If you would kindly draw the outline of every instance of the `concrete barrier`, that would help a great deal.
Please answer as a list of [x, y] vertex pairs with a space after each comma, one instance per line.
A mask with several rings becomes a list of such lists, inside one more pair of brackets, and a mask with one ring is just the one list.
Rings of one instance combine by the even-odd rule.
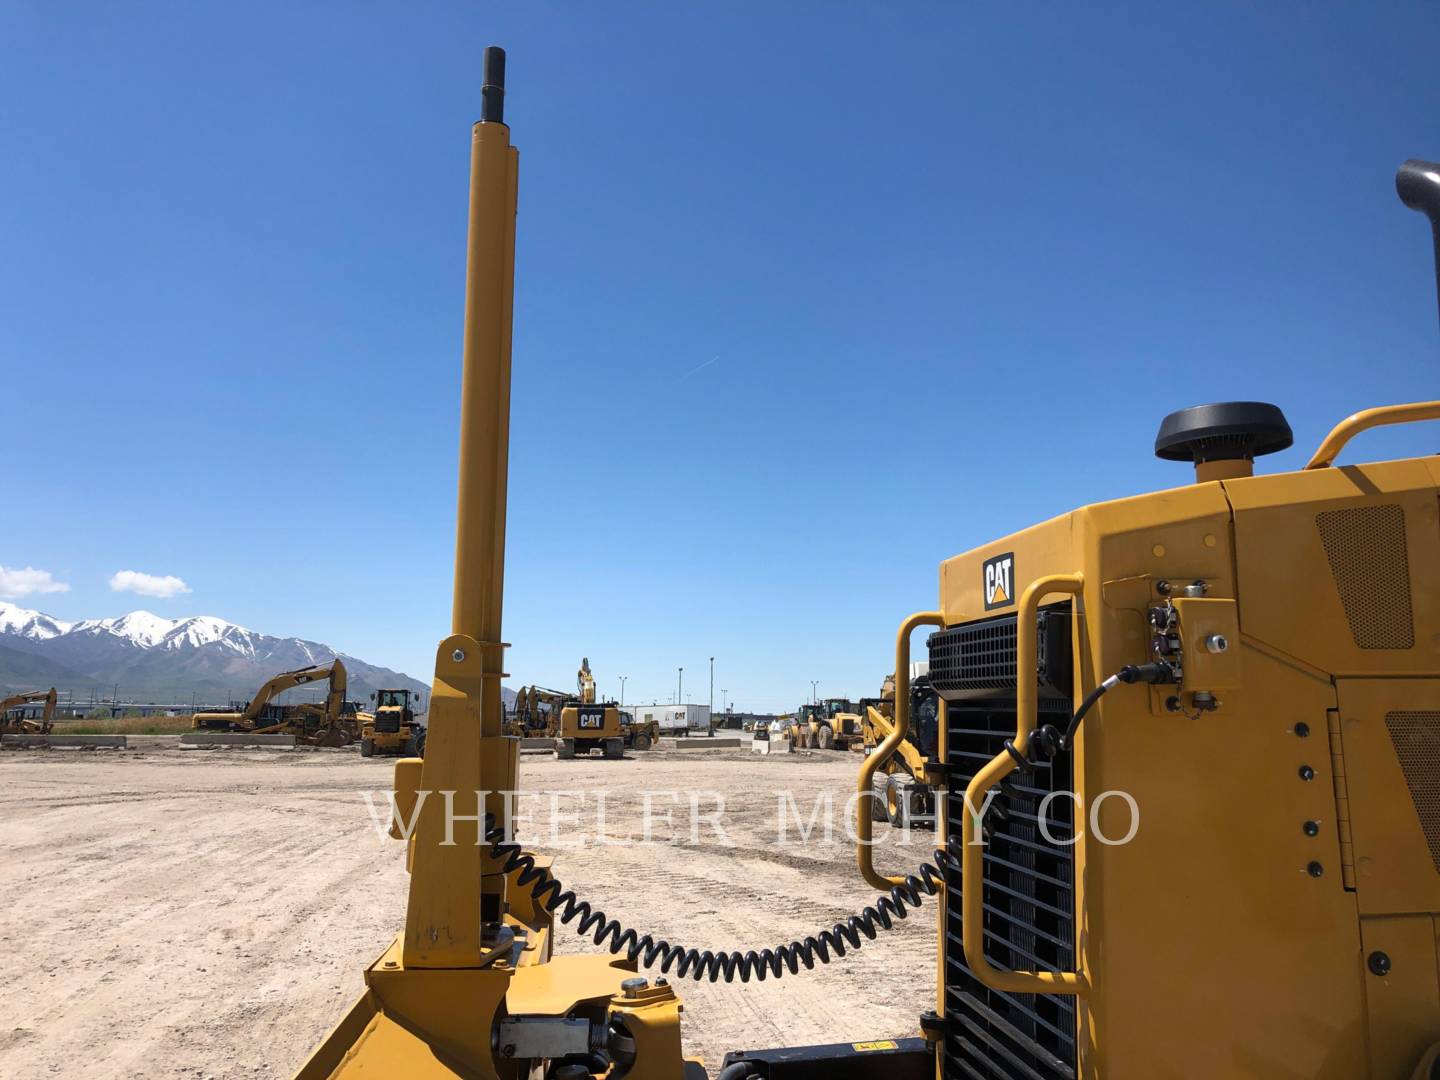
[[660, 739], [657, 745], [659, 749], [701, 751], [708, 750], [739, 749], [742, 741], [738, 738], [701, 737], [667, 738]]
[[38, 748], [75, 748], [79, 749], [96, 748], [125, 749], [127, 736], [121, 735], [103, 735], [53, 734], [46, 735], [0, 735], [0, 746], [17, 749]]
[[776, 737], [769, 739], [756, 739], [751, 742], [751, 751], [764, 755], [775, 754], [787, 754], [791, 752], [791, 744], [788, 737]]
[[296, 746], [296, 736], [287, 734], [254, 734], [239, 732], [214, 732], [198, 731], [182, 734], [179, 739], [179, 746], [183, 749], [188, 748], [247, 747], [292, 748]]
[[548, 737], [526, 737], [521, 739], [521, 750], [528, 751], [538, 750], [553, 751], [555, 747], [556, 740]]
[[133, 750], [173, 750], [179, 747], [182, 734], [131, 734], [126, 736], [127, 748]]

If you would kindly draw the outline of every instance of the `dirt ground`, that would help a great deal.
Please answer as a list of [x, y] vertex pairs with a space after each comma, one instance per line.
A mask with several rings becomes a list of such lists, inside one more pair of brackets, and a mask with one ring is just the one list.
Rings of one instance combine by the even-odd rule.
[[[391, 769], [352, 750], [7, 751], [0, 755], [0, 943], [6, 957], [6, 1007], [0, 1020], [0, 1078], [107, 1077], [261, 1078], [289, 1076], [362, 990], [362, 972], [402, 926], [408, 884], [401, 843], [378, 837], [362, 792], [371, 791], [383, 815]], [[656, 751], [614, 762], [522, 757], [521, 789], [570, 794], [522, 799], [519, 837], [538, 850], [554, 852], [562, 881], [626, 925], [702, 949], [762, 948], [815, 932], [875, 898], [857, 873], [843, 813], [859, 762], [839, 751], [766, 758], [743, 751]], [[686, 1053], [703, 1057], [714, 1075], [726, 1050], [915, 1035], [917, 1016], [934, 1003], [934, 901], [920, 913], [829, 966], [761, 984], [682, 984]], [[820, 826], [802, 843], [793, 816], [780, 844], [776, 793], [789, 790], [805, 819], [827, 792], [833, 801], [835, 829], [827, 840]], [[932, 837], [916, 832], [906, 845], [888, 834], [876, 863], [895, 873], [925, 859]], [[643, 792], [650, 791], [652, 839], [611, 847], [596, 844], [595, 790], [606, 790], [604, 833], [614, 838], [643, 833]], [[710, 819], [691, 823], [691, 790], [703, 815], [725, 798], [721, 838]], [[564, 951], [597, 951], [567, 927], [559, 927], [556, 942]]]

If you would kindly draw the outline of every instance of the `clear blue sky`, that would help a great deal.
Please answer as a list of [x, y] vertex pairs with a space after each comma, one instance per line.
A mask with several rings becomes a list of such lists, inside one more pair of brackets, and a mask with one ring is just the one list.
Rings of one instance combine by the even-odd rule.
[[[1185, 482], [1186, 469], [1152, 460], [1149, 445], [1165, 411], [1211, 400], [1258, 398], [1283, 405], [1298, 445], [1262, 467], [1293, 469], [1344, 414], [1375, 404], [1437, 396], [1440, 348], [1426, 225], [1395, 199], [1392, 173], [1406, 156], [1440, 158], [1440, 38], [1435, 5], [1064, 5], [819, 5], [55, 4], [31, 0], [0, 8], [0, 392], [7, 420], [0, 450], [0, 566], [45, 569], [71, 589], [18, 600], [62, 617], [111, 615], [142, 606], [169, 616], [212, 613], [265, 632], [305, 636], [428, 679], [449, 618], [469, 127], [478, 114], [481, 47], [498, 42], [510, 51], [508, 115], [521, 156], [506, 623], [512, 681], [568, 686], [583, 653], [606, 692], [666, 699], [683, 664], [687, 698], [704, 700], [707, 657], [739, 707], [793, 707], [819, 679], [822, 694], [877, 692], [902, 615], [934, 604], [940, 559], [1079, 504]], [[122, 568], [183, 578], [192, 591], [167, 601], [111, 592], [106, 579]], [[1365, 457], [1433, 452], [1440, 431], [1423, 425], [1364, 437]]]

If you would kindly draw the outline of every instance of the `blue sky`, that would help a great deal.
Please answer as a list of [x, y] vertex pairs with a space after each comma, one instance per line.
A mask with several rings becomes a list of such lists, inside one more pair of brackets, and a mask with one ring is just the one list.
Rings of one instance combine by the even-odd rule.
[[[427, 679], [449, 623], [469, 124], [478, 116], [481, 47], [498, 42], [510, 52], [507, 113], [521, 157], [506, 619], [512, 681], [567, 686], [588, 654], [604, 692], [666, 700], [683, 664], [687, 698], [705, 700], [707, 657], [738, 707], [791, 707], [810, 692], [872, 694], [889, 668], [897, 620], [935, 601], [939, 560], [1070, 507], [1185, 482], [1186, 469], [1150, 458], [1156, 424], [1172, 408], [1237, 397], [1277, 401], [1294, 426], [1297, 446], [1261, 468], [1297, 468], [1332, 424], [1362, 406], [1438, 396], [1435, 292], [1425, 223], [1394, 197], [1393, 170], [1408, 156], [1440, 158], [1435, 5], [1046, 5], [938, 5], [52, 4], [20, 1], [0, 8], [0, 392], [8, 419], [0, 456], [0, 567], [46, 570], [70, 590], [17, 598], [63, 618], [111, 615], [142, 606], [167, 616], [213, 613], [262, 631], [308, 637]], [[1435, 425], [1368, 434], [1354, 452], [1373, 458], [1434, 451]], [[166, 600], [110, 591], [117, 570], [181, 577], [192, 591]]]

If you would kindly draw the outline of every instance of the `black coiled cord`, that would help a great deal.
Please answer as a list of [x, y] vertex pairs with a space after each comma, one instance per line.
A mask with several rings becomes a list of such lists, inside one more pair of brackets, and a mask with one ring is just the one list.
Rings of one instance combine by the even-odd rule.
[[720, 952], [681, 947], [626, 928], [567, 889], [517, 844], [506, 840], [504, 828], [493, 827], [493, 816], [487, 815], [485, 839], [491, 856], [501, 862], [506, 875], [518, 871], [517, 884], [528, 889], [538, 904], [566, 925], [579, 918], [575, 930], [615, 954], [625, 953], [629, 960], [649, 969], [659, 963], [660, 973], [669, 975], [673, 966], [676, 978], [732, 982], [738, 977], [741, 983], [798, 973], [801, 966], [809, 970], [860, 946], [907, 917], [907, 908], [919, 908], [924, 897], [936, 895], [943, 880], [942, 865], [958, 871], [959, 859], [938, 848], [933, 852], [935, 863], [925, 863], [869, 906], [817, 934], [772, 949]]

